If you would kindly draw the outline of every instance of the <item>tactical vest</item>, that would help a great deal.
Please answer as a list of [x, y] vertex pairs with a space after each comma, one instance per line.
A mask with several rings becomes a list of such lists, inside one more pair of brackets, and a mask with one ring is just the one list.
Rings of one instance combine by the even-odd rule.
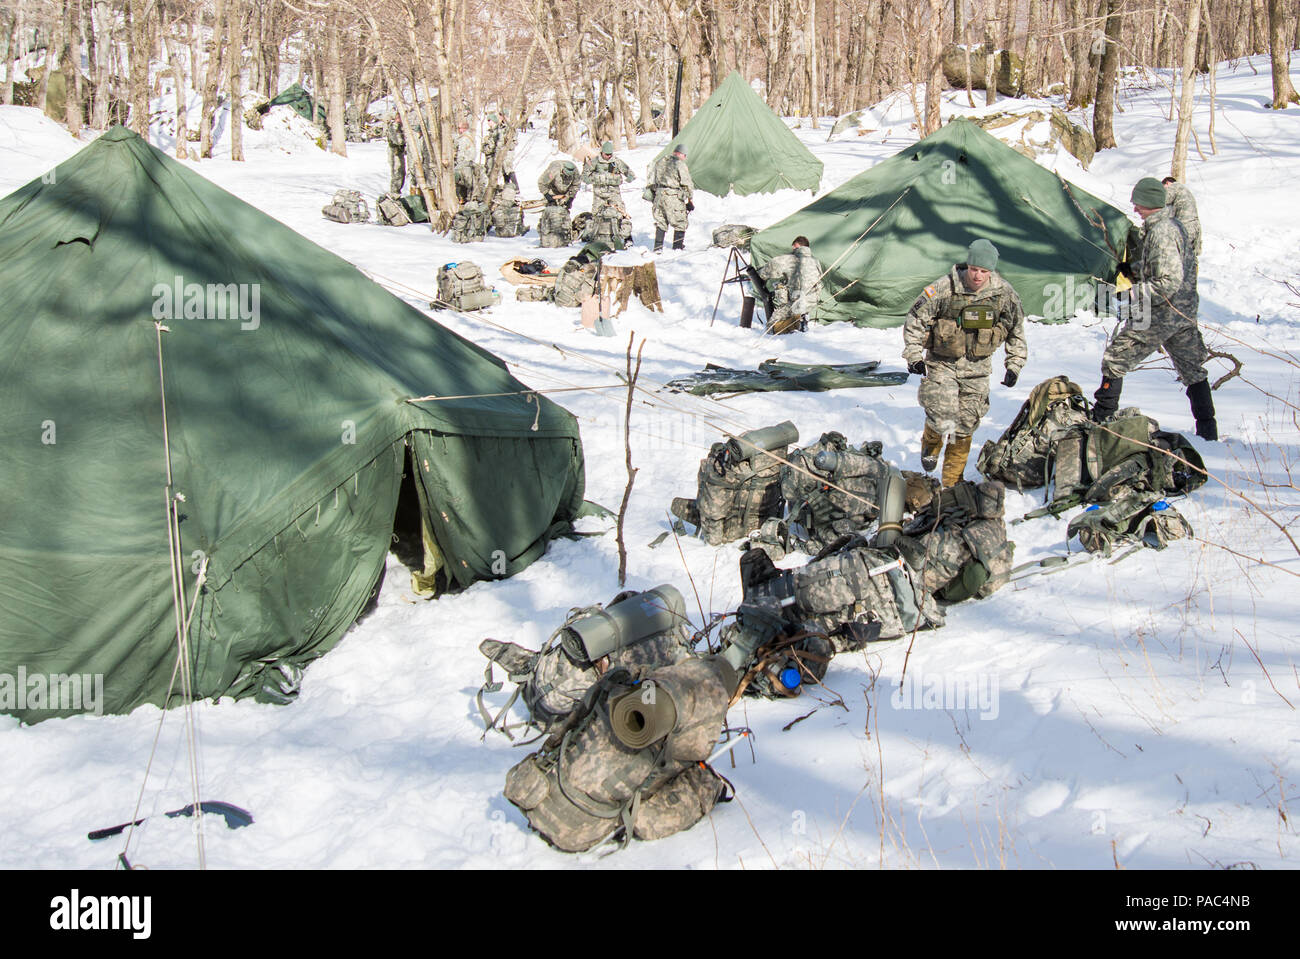
[[[664, 838], [701, 820], [725, 794], [724, 780], [705, 764], [722, 731], [731, 693], [711, 660], [693, 658], [650, 672], [637, 686], [628, 670], [611, 669], [587, 690], [580, 704], [536, 752], [509, 769], [503, 795], [524, 813], [530, 826], [556, 849], [579, 853], [621, 834], [624, 845], [633, 838]], [[610, 716], [623, 696], [645, 696], [649, 691], [672, 700], [677, 720], [668, 736], [640, 749], [628, 748], [615, 735]]]
[[322, 208], [322, 212], [325, 217], [336, 222], [347, 223], [368, 222], [370, 218], [368, 204], [359, 191], [353, 190], [337, 190], [334, 195], [331, 203]]
[[568, 246], [572, 241], [572, 225], [568, 212], [561, 204], [548, 204], [543, 210], [538, 225], [538, 230], [541, 247], [554, 248]]
[[1012, 423], [996, 441], [986, 441], [977, 459], [977, 470], [988, 479], [1000, 480], [1021, 490], [1043, 486], [1047, 479], [1045, 471], [1048, 453], [1054, 439], [1065, 431], [1089, 422], [1088, 404], [1079, 387], [1065, 376], [1056, 376], [1034, 387]]
[[461, 311], [469, 311], [482, 309], [500, 302], [500, 294], [487, 287], [480, 267], [469, 261], [447, 264], [439, 269], [437, 276], [438, 299], [430, 304], [431, 308], [448, 308]]
[[926, 345], [933, 358], [950, 361], [961, 359], [976, 360], [990, 357], [1006, 338], [1007, 330], [1000, 322], [996, 303], [991, 302], [988, 291], [968, 292], [959, 283], [949, 296], [944, 310], [936, 317]]
[[481, 241], [485, 238], [490, 219], [487, 207], [482, 202], [472, 201], [464, 204], [453, 218], [450, 229], [452, 240], [458, 243], [465, 243]]
[[1008, 581], [1013, 566], [1014, 544], [1008, 541], [1004, 516], [1005, 488], [1001, 482], [991, 481], [978, 484], [963, 480], [941, 492], [905, 526], [896, 547], [920, 577], [926, 589], [940, 600], [951, 603], [990, 595]]

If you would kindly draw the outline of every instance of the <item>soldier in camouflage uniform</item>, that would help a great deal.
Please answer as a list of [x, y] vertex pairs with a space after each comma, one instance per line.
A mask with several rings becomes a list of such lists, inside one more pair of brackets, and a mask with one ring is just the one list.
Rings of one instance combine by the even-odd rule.
[[403, 186], [406, 178], [405, 157], [406, 148], [405, 139], [397, 117], [390, 116], [386, 124], [385, 130], [390, 163], [390, 193], [400, 196], [403, 192]]
[[453, 170], [457, 201], [463, 203], [470, 199], [474, 189], [474, 160], [475, 152], [473, 140], [466, 122], [462, 120], [458, 126], [458, 133], [454, 145]]
[[581, 175], [577, 165], [570, 160], [557, 160], [548, 165], [538, 179], [538, 188], [548, 205], [560, 205], [569, 211], [581, 187]]
[[505, 111], [498, 111], [495, 132], [495, 148], [494, 153], [502, 179], [503, 184], [512, 184], [517, 191], [519, 186], [515, 171], [513, 161], [513, 154], [516, 146], [517, 134], [513, 126], [509, 123]]
[[684, 249], [685, 232], [688, 224], [688, 215], [693, 209], [693, 184], [686, 162], [686, 147], [678, 143], [669, 155], [658, 160], [651, 169], [643, 197], [651, 201], [656, 229], [654, 252], [662, 251], [665, 233], [670, 227], [674, 230], [673, 249]]
[[816, 315], [822, 271], [820, 265], [811, 251], [808, 238], [799, 235], [793, 242], [791, 253], [774, 256], [757, 271], [771, 292], [773, 309], [767, 325], [768, 332], [782, 334], [807, 329], [807, 321], [816, 319]]
[[1124, 376], [1158, 349], [1168, 354], [1186, 391], [1196, 423], [1196, 434], [1204, 439], [1217, 440], [1216, 416], [1205, 366], [1207, 351], [1197, 323], [1198, 302], [1196, 255], [1187, 231], [1166, 206], [1166, 187], [1150, 176], [1139, 181], [1131, 195], [1135, 210], [1144, 221], [1135, 262], [1121, 267], [1132, 273], [1132, 312], [1105, 350], [1102, 361], [1102, 381], [1092, 413], [1094, 420], [1102, 423], [1117, 411]]
[[995, 271], [999, 253], [990, 241], [978, 238], [969, 246], [966, 263], [955, 265], [950, 273], [926, 287], [911, 308], [905, 323], [903, 356], [909, 371], [923, 376], [917, 396], [927, 415], [922, 441], [922, 466], [927, 472], [936, 468], [945, 434], [950, 434], [941, 474], [944, 488], [962, 480], [974, 431], [988, 409], [991, 356], [1001, 344], [1006, 346], [1004, 386], [1013, 387], [1027, 359], [1023, 308], [1016, 291]]
[[626, 215], [626, 209], [621, 196], [621, 186], [624, 181], [630, 182], [635, 179], [634, 173], [623, 160], [614, 156], [614, 142], [603, 141], [600, 156], [588, 159], [584, 164], [583, 181], [592, 185], [594, 194], [592, 208], [593, 215], [598, 216], [604, 206], [613, 205]]
[[1167, 177], [1162, 181], [1166, 194], [1166, 205], [1173, 217], [1182, 224], [1192, 247], [1193, 252], [1198, 258], [1202, 250], [1202, 235], [1196, 201], [1190, 190], [1172, 177]]

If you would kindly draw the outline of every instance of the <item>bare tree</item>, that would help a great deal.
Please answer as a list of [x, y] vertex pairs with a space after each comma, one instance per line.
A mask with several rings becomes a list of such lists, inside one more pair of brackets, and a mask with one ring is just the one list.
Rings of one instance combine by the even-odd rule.
[[1289, 79], [1289, 45], [1286, 38], [1286, 26], [1282, 0], [1267, 0], [1267, 10], [1269, 29], [1269, 47], [1274, 97], [1271, 105], [1273, 109], [1285, 109], [1289, 103], [1300, 103], [1300, 97]]
[[1191, 130], [1194, 101], [1195, 69], [1195, 58], [1200, 18], [1201, 0], [1187, 0], [1182, 61], [1182, 91], [1179, 106], [1174, 151], [1170, 174], [1180, 182], [1185, 182], [1188, 137]]

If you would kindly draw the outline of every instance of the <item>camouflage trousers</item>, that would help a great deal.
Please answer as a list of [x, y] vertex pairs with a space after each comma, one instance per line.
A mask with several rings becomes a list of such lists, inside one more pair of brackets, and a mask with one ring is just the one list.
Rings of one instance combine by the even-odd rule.
[[686, 231], [688, 224], [688, 212], [682, 195], [675, 190], [667, 190], [661, 189], [656, 191], [653, 206], [653, 219], [657, 229], [664, 230], [672, 229], [678, 231]]
[[772, 291], [772, 314], [767, 323], [767, 331], [776, 334], [782, 334], [799, 331], [803, 326], [803, 318], [792, 314], [790, 307], [790, 300], [788, 289], [784, 283], [780, 283]]
[[1205, 366], [1208, 355], [1201, 333], [1194, 319], [1161, 311], [1154, 314], [1149, 325], [1142, 329], [1130, 318], [1107, 347], [1102, 358], [1102, 374], [1108, 378], [1122, 378], [1152, 354], [1161, 349], [1169, 356], [1183, 385], [1189, 387], [1209, 378]]
[[404, 151], [389, 149], [390, 170], [390, 193], [400, 196], [403, 195], [403, 186], [406, 178], [405, 157]]
[[615, 206], [625, 217], [627, 213], [619, 187], [602, 187], [598, 186], [593, 189], [592, 211], [594, 216], [599, 214], [604, 207], [608, 205]]
[[944, 361], [927, 357], [926, 372], [918, 389], [918, 401], [926, 412], [926, 425], [941, 436], [951, 433], [957, 436], [968, 436], [974, 433], [989, 408], [990, 375], [991, 365], [988, 359], [972, 361], [968, 360]]

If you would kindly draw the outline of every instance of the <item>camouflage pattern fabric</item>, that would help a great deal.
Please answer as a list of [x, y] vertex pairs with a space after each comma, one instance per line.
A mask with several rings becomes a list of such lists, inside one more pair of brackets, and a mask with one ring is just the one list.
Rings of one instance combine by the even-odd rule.
[[401, 195], [406, 177], [405, 154], [406, 149], [404, 136], [399, 123], [395, 120], [390, 119], [385, 127], [390, 167], [390, 193]]
[[779, 518], [784, 511], [781, 477], [782, 464], [775, 456], [785, 458], [788, 447], [780, 447], [772, 451], [773, 457], [758, 451], [750, 460], [736, 461], [731, 458], [726, 443], [714, 443], [708, 455], [700, 462], [696, 505], [699, 515], [699, 535], [712, 546], [737, 540], [758, 529], [770, 517]]
[[581, 174], [576, 166], [571, 174], [564, 169], [565, 160], [555, 160], [547, 166], [538, 179], [538, 189], [549, 205], [555, 203], [554, 197], [559, 197], [558, 202], [567, 207], [571, 206], [581, 187]]
[[[517, 138], [516, 132], [512, 125], [503, 121], [498, 121], [489, 132], [493, 145], [491, 156], [495, 161], [498, 171], [503, 178], [508, 179], [514, 174], [513, 155]], [[485, 156], [487, 155], [485, 143]]]
[[599, 241], [613, 250], [622, 250], [631, 244], [632, 226], [631, 219], [619, 204], [609, 203], [599, 208], [588, 220], [580, 235], [583, 242]]
[[459, 243], [477, 242], [485, 238], [490, 219], [488, 208], [482, 202], [471, 201], [464, 204], [453, 218], [450, 229], [452, 241]]
[[[918, 400], [926, 413], [926, 425], [941, 436], [951, 433], [961, 436], [972, 435], [989, 407], [989, 377], [992, 369], [991, 356], [999, 346], [1006, 346], [1006, 369], [1018, 374], [1028, 358], [1023, 309], [1017, 293], [994, 271], [978, 292], [966, 291], [960, 267], [955, 266], [950, 273], [926, 287], [912, 306], [905, 323], [903, 359], [910, 364], [924, 359], [927, 369], [918, 389]], [[993, 324], [982, 328], [963, 328], [963, 317], [969, 311], [987, 311]]]
[[647, 191], [652, 195], [652, 212], [656, 228], [665, 231], [669, 229], [684, 231], [688, 225], [687, 203], [692, 202], [694, 188], [686, 161], [671, 153], [656, 162], [651, 169], [648, 180]]
[[1088, 406], [1080, 388], [1065, 376], [1057, 376], [1044, 381], [1033, 388], [1013, 422], [996, 441], [986, 441], [977, 461], [977, 470], [988, 479], [996, 479], [1013, 485], [1020, 490], [1043, 486], [1046, 481], [1047, 456], [1053, 441], [1058, 435], [1075, 426], [1088, 422]]
[[888, 472], [888, 466], [881, 457], [882, 446], [879, 442], [865, 443], [855, 450], [839, 432], [828, 432], [812, 445], [792, 452], [781, 472], [781, 488], [789, 513], [789, 519], [803, 528], [809, 541], [816, 546], [828, 545], [838, 537], [856, 532], [868, 526], [879, 514], [880, 491]]
[[573, 239], [570, 219], [565, 208], [561, 205], [552, 203], [544, 207], [537, 226], [541, 248], [556, 248], [568, 246]]
[[491, 218], [493, 232], [499, 237], [517, 237], [527, 232], [524, 222], [523, 209], [517, 198], [517, 191], [508, 183], [493, 200]]
[[1142, 227], [1138, 258], [1134, 263], [1133, 310], [1104, 352], [1102, 363], [1103, 377], [1120, 379], [1158, 349], [1168, 353], [1183, 386], [1191, 386], [1209, 378], [1204, 365], [1208, 355], [1196, 320], [1199, 306], [1196, 259], [1185, 230], [1166, 207], [1149, 215]]
[[595, 215], [606, 205], [613, 205], [626, 214], [626, 210], [621, 193], [621, 187], [624, 182], [630, 182], [635, 179], [635, 175], [629, 166], [621, 158], [612, 157], [607, 160], [601, 154], [585, 161], [582, 179], [593, 187], [593, 199], [592, 210]]
[[1166, 208], [1173, 217], [1182, 224], [1192, 247], [1192, 251], [1198, 258], [1202, 251], [1202, 234], [1196, 202], [1191, 192], [1184, 184], [1175, 181], [1164, 184], [1166, 195]]
[[724, 224], [723, 226], [715, 228], [712, 233], [712, 245], [719, 247], [733, 247], [747, 251], [750, 245], [750, 241], [756, 231], [753, 227], [742, 224]]
[[897, 548], [920, 577], [926, 589], [938, 599], [949, 602], [990, 595], [1009, 580], [1015, 545], [1008, 540], [1004, 516], [1005, 486], [995, 480], [977, 484], [963, 480], [944, 490], [907, 524], [897, 542]]
[[1067, 531], [1067, 541], [1077, 536], [1086, 551], [1110, 556], [1115, 546], [1127, 543], [1136, 543], [1159, 550], [1164, 548], [1171, 540], [1193, 537], [1194, 532], [1189, 522], [1172, 506], [1163, 499], [1161, 494], [1132, 490], [1119, 498], [1104, 504], [1091, 506], [1070, 521]]
[[594, 295], [599, 263], [583, 263], [572, 257], [562, 268], [557, 277], [554, 289], [553, 302], [559, 306], [571, 308], [581, 307], [583, 301]]
[[[772, 294], [773, 314], [769, 321], [769, 327], [778, 327], [790, 317], [801, 317], [807, 320], [815, 320], [821, 285], [821, 267], [809, 248], [801, 246], [786, 254], [782, 254], [772, 258], [759, 269], [759, 275], [767, 285]], [[784, 332], [778, 328], [773, 332]]]
[[368, 203], [359, 191], [353, 190], [337, 190], [333, 196], [331, 203], [322, 208], [322, 212], [325, 217], [340, 223], [361, 223], [368, 222], [370, 218]]

